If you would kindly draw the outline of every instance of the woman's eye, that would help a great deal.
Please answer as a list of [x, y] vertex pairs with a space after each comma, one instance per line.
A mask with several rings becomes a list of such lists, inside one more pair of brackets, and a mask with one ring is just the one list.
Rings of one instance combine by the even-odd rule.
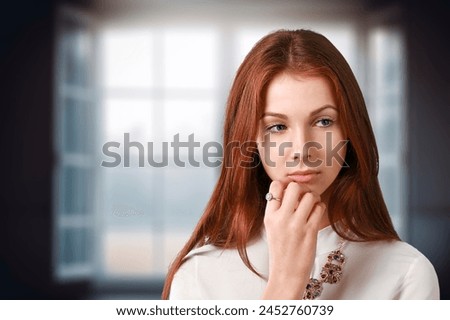
[[281, 124], [275, 124], [277, 125], [272, 125], [267, 127], [266, 130], [267, 131], [271, 133], [278, 133], [282, 131], [286, 130], [286, 126]]
[[320, 127], [329, 127], [331, 124], [332, 126], [333, 120], [326, 118], [323, 119], [321, 119], [316, 122], [317, 126]]

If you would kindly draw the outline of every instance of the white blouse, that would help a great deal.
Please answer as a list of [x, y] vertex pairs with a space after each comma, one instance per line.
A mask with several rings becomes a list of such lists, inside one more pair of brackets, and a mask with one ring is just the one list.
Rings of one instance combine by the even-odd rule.
[[[341, 252], [347, 257], [343, 269], [343, 274], [340, 282], [333, 284], [324, 283], [322, 294], [317, 299], [335, 300], [346, 299], [439, 299], [439, 287], [436, 273], [432, 265], [427, 258], [416, 249], [405, 242], [394, 241], [351, 242], [347, 241]], [[267, 282], [255, 274], [245, 266], [236, 249], [224, 249], [209, 245], [195, 249], [187, 255], [188, 259], [175, 274], [171, 288], [170, 299], [260, 299], [265, 289]], [[322, 266], [326, 263], [328, 254], [339, 247], [340, 238], [330, 225], [319, 231], [315, 261], [310, 275], [318, 280]], [[247, 246], [247, 250], [250, 262], [259, 273], [267, 277], [268, 273], [268, 251], [267, 240], [264, 233], [261, 237]]]

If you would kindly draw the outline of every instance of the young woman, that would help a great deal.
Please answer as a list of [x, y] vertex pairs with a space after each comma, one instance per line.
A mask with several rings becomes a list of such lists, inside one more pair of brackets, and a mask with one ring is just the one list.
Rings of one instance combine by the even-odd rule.
[[[238, 71], [228, 99], [224, 131], [224, 160], [219, 180], [203, 215], [189, 240], [171, 266], [166, 281], [162, 298], [176, 299], [439, 299], [437, 275], [427, 258], [411, 246], [401, 241], [393, 227], [378, 182], [378, 152], [363, 97], [352, 71], [339, 51], [322, 35], [306, 30], [288, 31], [282, 30], [268, 35], [259, 41], [247, 56]], [[240, 148], [227, 148], [238, 141]]]

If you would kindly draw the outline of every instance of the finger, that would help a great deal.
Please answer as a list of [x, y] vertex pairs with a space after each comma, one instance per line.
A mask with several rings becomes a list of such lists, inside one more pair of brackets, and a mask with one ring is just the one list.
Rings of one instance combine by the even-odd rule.
[[304, 193], [295, 212], [296, 216], [301, 222], [305, 223], [308, 219], [311, 213], [316, 204], [320, 202], [321, 198], [319, 197], [321, 196], [316, 193], [311, 191], [309, 192]]
[[286, 212], [291, 213], [295, 211], [298, 206], [299, 200], [303, 195], [305, 193], [309, 191], [310, 190], [306, 187], [302, 185], [295, 182], [290, 182], [284, 192], [283, 200], [282, 202], [281, 209]]
[[269, 188], [269, 193], [271, 193], [273, 197], [278, 199], [273, 199], [269, 201], [267, 201], [266, 207], [266, 211], [272, 212], [276, 211], [280, 208], [282, 200], [283, 195], [284, 185], [279, 181], [272, 181]]
[[327, 211], [326, 206], [323, 202], [318, 202], [314, 207], [307, 221], [308, 225], [309, 225], [318, 231], [319, 227], [324, 215], [325, 215]]

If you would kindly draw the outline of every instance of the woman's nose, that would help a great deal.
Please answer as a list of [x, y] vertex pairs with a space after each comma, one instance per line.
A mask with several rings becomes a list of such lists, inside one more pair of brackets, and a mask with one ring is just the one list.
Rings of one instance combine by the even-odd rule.
[[291, 142], [292, 147], [290, 151], [289, 157], [291, 161], [298, 162], [303, 161], [308, 158], [309, 154], [309, 150], [308, 145], [310, 142], [308, 139], [308, 135], [307, 133], [302, 131], [303, 130], [297, 130], [292, 134], [290, 144]]

